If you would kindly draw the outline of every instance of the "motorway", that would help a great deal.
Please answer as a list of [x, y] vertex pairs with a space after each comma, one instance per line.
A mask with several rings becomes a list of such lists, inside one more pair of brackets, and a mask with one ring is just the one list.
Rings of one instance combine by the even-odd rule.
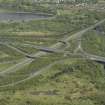
[[[66, 49], [70, 46], [69, 41], [73, 39], [77, 39], [82, 37], [85, 33], [93, 29], [97, 26], [105, 22], [105, 19], [104, 19], [99, 22], [87, 28], [72, 35], [67, 37], [67, 38], [62, 39], [62, 41], [60, 41], [50, 47], [46, 49], [47, 48], [40, 48], [41, 51], [40, 51], [32, 55], [37, 58], [38, 57], [40, 57], [46, 55], [52, 51], [56, 54], [57, 53], [62, 53], [60, 52], [66, 53], [65, 50]], [[5, 70], [0, 72], [0, 76], [1, 75], [7, 76], [5, 75], [12, 72], [15, 72], [23, 68], [27, 65], [31, 63], [31, 62], [35, 60], [36, 59], [24, 58], [18, 63], [17, 63], [14, 65]], [[17, 84], [21, 83], [34, 77], [42, 73], [44, 71], [49, 69], [46, 68], [49, 68], [53, 66], [55, 64], [61, 61], [63, 60], [61, 60], [59, 61], [54, 62], [49, 65], [48, 65], [42, 69], [39, 70], [39, 71], [32, 74], [27, 78], [24, 79], [16, 82], [14, 83], [9, 84], [1, 86], [0, 87], [4, 87], [13, 86]], [[83, 51], [82, 50], [81, 55], [84, 55], [86, 59], [92, 60], [95, 61], [100, 61], [105, 62], [105, 58], [103, 57], [98, 56], [86, 53], [87, 52]], [[77, 48], [77, 51], [72, 55], [74, 55], [78, 54], [78, 50], [82, 48], [81, 45], [82, 44], [79, 44]], [[61, 50], [61, 48], [64, 43], [68, 44], [67, 45], [67, 47], [66, 47]], [[15, 48], [8, 45], [10, 48], [14, 48], [16, 50]], [[24, 53], [22, 52], [18, 51], [21, 53]], [[80, 41], [78, 42], [80, 43]]]

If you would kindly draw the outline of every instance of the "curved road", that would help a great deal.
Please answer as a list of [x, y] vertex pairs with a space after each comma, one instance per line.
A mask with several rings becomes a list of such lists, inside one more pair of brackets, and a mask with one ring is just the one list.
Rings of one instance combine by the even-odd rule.
[[[26, 58], [25, 57], [22, 61], [9, 68], [2, 72], [0, 72], [1, 75], [7, 73], [14, 72], [20, 69], [29, 64], [34, 60], [32, 59]], [[71, 40], [72, 39], [78, 38], [83, 36], [81, 35], [85, 35], [83, 34], [87, 32], [90, 30], [91, 30], [97, 26], [103, 23], [104, 21], [105, 23], [105, 19], [104, 19], [94, 25], [91, 26], [81, 31], [76, 33], [77, 34], [72, 34], [74, 35], [70, 36], [63, 40], [65, 42], [67, 42]], [[17, 84], [21, 83], [34, 77], [42, 73], [43, 70], [47, 70], [47, 68], [49, 68], [53, 65], [57, 63], [56, 61], [55, 63], [53, 63], [49, 65], [43, 69], [39, 70], [39, 71], [34, 73], [27, 78], [23, 80], [18, 81], [14, 83], [9, 84], [1, 86], [0, 87], [4, 87], [13, 86]], [[60, 50], [58, 49], [62, 46], [62, 42], [59, 42], [55, 44], [50, 47], [51, 50], [52, 48], [55, 52], [55, 50]], [[105, 59], [102, 57], [98, 57], [94, 55], [90, 55], [86, 56], [91, 58], [88, 59], [95, 60], [93, 59], [98, 60], [99, 60], [99, 59], [103, 61], [105, 61]], [[40, 57], [44, 55], [47, 55], [47, 52], [41, 51], [40, 51], [33, 56], [38, 57]]]

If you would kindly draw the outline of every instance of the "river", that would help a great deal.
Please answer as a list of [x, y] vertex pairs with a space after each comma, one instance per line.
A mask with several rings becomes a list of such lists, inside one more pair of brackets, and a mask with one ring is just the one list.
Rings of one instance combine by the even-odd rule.
[[52, 16], [43, 14], [27, 13], [28, 12], [24, 13], [26, 12], [20, 13], [22, 12], [18, 13], [19, 12], [15, 13], [0, 13], [0, 21], [11, 21], [9, 20], [14, 21], [24, 21], [22, 20], [26, 21], [38, 19], [46, 19]]

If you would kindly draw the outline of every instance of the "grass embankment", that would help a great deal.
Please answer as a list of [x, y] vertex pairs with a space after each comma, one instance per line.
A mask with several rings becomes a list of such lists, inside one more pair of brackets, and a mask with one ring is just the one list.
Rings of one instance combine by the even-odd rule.
[[[18, 85], [18, 87], [10, 88], [9, 92], [5, 90], [5, 91], [3, 94], [1, 90], [2, 97], [1, 100], [2, 100], [2, 104], [7, 105], [6, 102], [8, 102], [8, 105], [15, 105], [17, 102], [18, 104], [16, 105], [23, 105], [28, 103], [32, 105], [38, 104], [39, 105], [50, 105], [48, 104], [57, 105], [80, 105], [84, 104], [89, 105], [101, 105], [101, 103], [105, 103], [104, 99], [102, 98], [104, 95], [105, 89], [104, 91], [105, 83], [105, 75], [103, 66], [99, 64], [92, 62], [88, 61], [74, 60], [66, 59], [68, 60], [64, 60], [63, 65], [62, 63], [57, 64], [50, 69], [42, 73], [41, 75], [26, 82], [22, 85]], [[12, 95], [12, 99], [11, 97]]]
[[[57, 63], [50, 68], [44, 71], [39, 75], [22, 83], [18, 84], [14, 86], [6, 87], [0, 87], [0, 105], [101, 105], [105, 104], [104, 98], [105, 94], [105, 79], [104, 66], [95, 62], [83, 60], [71, 59], [70, 56], [64, 59], [64, 55], [62, 54], [49, 54], [49, 55], [36, 59], [31, 64], [27, 65], [19, 70], [15, 72], [8, 73], [0, 77], [0, 86], [6, 85], [4, 84], [14, 83], [21, 80], [33, 75], [36, 72], [44, 68], [49, 65], [49, 64], [61, 59], [64, 61], [60, 63]], [[21, 47], [21, 45], [17, 45], [16, 42], [20, 42], [20, 44], [24, 42], [25, 41], [29, 41], [35, 44], [36, 45], [44, 40], [36, 41], [34, 37], [39, 35], [41, 37], [46, 36], [39, 33], [48, 33], [47, 36], [50, 39], [55, 39], [59, 40], [65, 36], [72, 35], [72, 34], [89, 26], [104, 18], [105, 14], [94, 11], [81, 10], [69, 13], [67, 10], [66, 15], [62, 9], [62, 13], [58, 14], [55, 19], [47, 20], [35, 20], [28, 22], [1, 22], [0, 25], [0, 37], [3, 38], [6, 43], [7, 39], [12, 42], [14, 40], [15, 42], [14, 46], [19, 47]], [[14, 55], [13, 59], [22, 58], [24, 58], [19, 56], [21, 55], [17, 55], [16, 56], [17, 52], [13, 54], [14, 51], [6, 47], [4, 49], [3, 45], [1, 48], [5, 53], [8, 52], [9, 58], [4, 58], [8, 60]], [[43, 45], [47, 45], [48, 46], [51, 44], [55, 43], [57, 41], [53, 41], [49, 40], [50, 41], [43, 41], [45, 42], [41, 44]], [[75, 41], [71, 41], [71, 51], [73, 50], [76, 45], [75, 46]], [[32, 33], [30, 37], [29, 33], [27, 36], [27, 33], [36, 32], [35, 34]], [[86, 44], [83, 45], [88, 46], [91, 48], [89, 44], [85, 45]], [[97, 40], [101, 40], [103, 39], [98, 39], [94, 36]], [[90, 32], [88, 36], [90, 39]], [[22, 35], [19, 34], [21, 33]], [[5, 66], [4, 64], [3, 67]]]
[[105, 33], [105, 30], [104, 32], [105, 28], [104, 25], [102, 25], [100, 26], [95, 29], [91, 31], [90, 31], [84, 35], [82, 42], [82, 45], [85, 51], [91, 54], [102, 56], [105, 56], [105, 42], [104, 44], [105, 40], [105, 35], [104, 37]]
[[51, 5], [50, 4], [36, 3], [34, 1], [30, 0], [31, 1], [23, 0], [25, 1], [21, 0], [20, 1], [18, 0], [7, 0], [3, 1], [5, 0], [0, 0], [0, 8], [2, 9], [1, 13], [2, 11], [6, 12], [15, 11], [13, 12], [20, 11], [25, 12], [29, 12], [40, 13], [38, 12], [42, 13], [51, 14], [56, 14], [56, 6], [55, 8]]

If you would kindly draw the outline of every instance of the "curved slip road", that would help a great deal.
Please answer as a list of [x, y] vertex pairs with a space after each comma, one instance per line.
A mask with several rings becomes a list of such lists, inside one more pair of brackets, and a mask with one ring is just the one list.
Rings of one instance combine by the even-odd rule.
[[[0, 72], [0, 74], [6, 74], [4, 73], [14, 72], [22, 68], [28, 64], [30, 64], [33, 60], [32, 59], [24, 58], [22, 61], [9, 68], [2, 72]], [[81, 31], [76, 33], [77, 34], [72, 34], [74, 35], [70, 36], [63, 40], [63, 41], [67, 42], [72, 39], [75, 38], [81, 37], [83, 34], [90, 30], [103, 23], [104, 21], [105, 23], [105, 19], [102, 20], [94, 25], [92, 25], [92, 26]], [[54, 63], [53, 63], [42, 69], [37, 72], [36, 72], [31, 75], [29, 75], [31, 76], [23, 80], [18, 81], [14, 83], [9, 84], [1, 86], [0, 87], [4, 87], [13, 86], [20, 83], [25, 82], [25, 81], [30, 79], [42, 73], [42, 71], [47, 70], [47, 68], [49, 68], [56, 63], [58, 63], [56, 62]], [[62, 44], [63, 43], [59, 42], [55, 44], [50, 47], [50, 48], [55, 49], [55, 50], [60, 48], [62, 45]], [[48, 54], [47, 53], [47, 52], [40, 51], [33, 56], [38, 57]]]
[[39, 75], [43, 72], [47, 70], [53, 66], [54, 65], [58, 63], [63, 63], [64, 60], [58, 60], [60, 61], [56, 61], [43, 68], [36, 72], [32, 74], [28, 77], [22, 80], [18, 81], [14, 83], [12, 83], [5, 85], [0, 86], [1, 88], [11, 86], [13, 86], [21, 83], [31, 79], [34, 78], [34, 77]]

